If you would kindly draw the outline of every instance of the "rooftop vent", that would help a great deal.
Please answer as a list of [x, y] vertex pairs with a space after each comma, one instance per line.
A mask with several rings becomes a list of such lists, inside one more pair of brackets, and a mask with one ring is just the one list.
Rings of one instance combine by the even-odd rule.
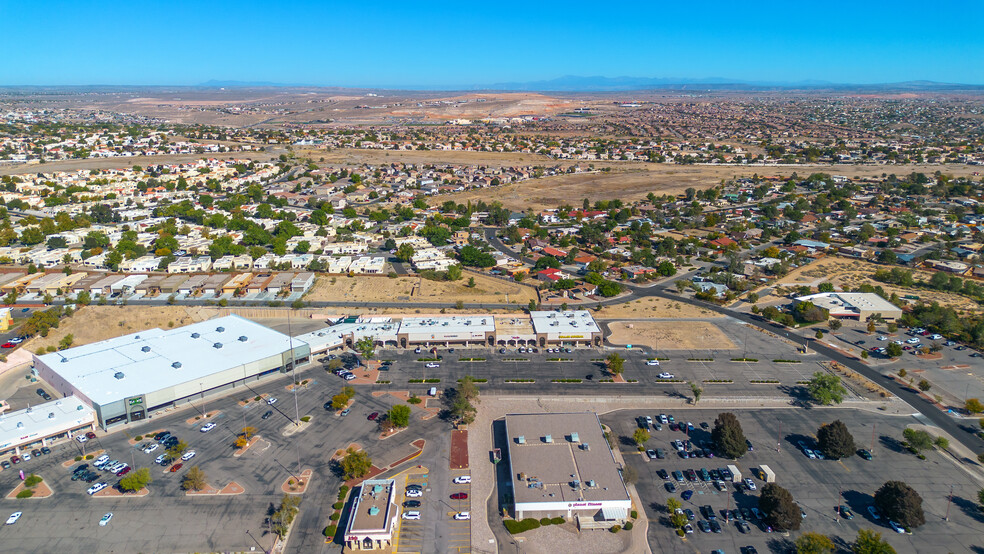
[[64, 357], [62, 357], [60, 361], [62, 362], [60, 363], [65, 363], [69, 361], [68, 358]]
[[578, 433], [574, 432], [573, 431], [570, 435], [570, 440], [572, 443], [576, 443], [580, 442]]
[[383, 491], [383, 486], [379, 484], [377, 484], [373, 486], [372, 493], [377, 494]]
[[142, 352], [148, 352], [152, 349], [148, 346], [143, 346], [141, 349]]
[[171, 364], [171, 367], [176, 369], [180, 369], [182, 366], [181, 362], [176, 361]]
[[80, 405], [77, 405], [76, 410], [78, 411], [80, 411], [84, 410], [84, 406]]
[[115, 378], [118, 380], [122, 380], [125, 376], [126, 375], [122, 372], [117, 372], [114, 374], [114, 378]]
[[544, 437], [544, 442], [547, 443], [553, 443], [552, 435], [549, 434]]
[[589, 488], [593, 488], [597, 486], [597, 483], [593, 480], [588, 480], [587, 483], [586, 483]]
[[61, 400], [58, 400], [54, 402], [56, 406], [60, 406], [62, 405], [62, 401]]
[[525, 444], [525, 436], [521, 435], [517, 437], [517, 443], [520, 444]]
[[214, 348], [219, 349], [223, 347], [223, 345], [221, 342], [217, 342], [213, 344], [213, 346]]
[[196, 332], [195, 332], [191, 334], [191, 338], [195, 338], [196, 339], [201, 337], [200, 333]]
[[379, 511], [379, 507], [373, 506], [369, 508], [368, 512], [370, 516], [374, 516], [378, 514], [380, 510]]
[[135, 338], [136, 339], [140, 339], [140, 335], [135, 335], [134, 339]]
[[216, 332], [218, 332], [220, 333], [225, 331], [225, 328], [221, 326], [220, 326], [216, 328]]
[[244, 335], [237, 338], [241, 342], [245, 342], [248, 340], [247, 336]]
[[24, 428], [24, 426], [23, 422], [17, 422], [16, 427], [19, 428]]
[[586, 441], [585, 443], [582, 443], [580, 447], [581, 447], [582, 450], [589, 451], [590, 449], [589, 445]]
[[53, 412], [49, 412], [48, 416], [48, 419], [53, 419], [55, 418], [55, 414]]

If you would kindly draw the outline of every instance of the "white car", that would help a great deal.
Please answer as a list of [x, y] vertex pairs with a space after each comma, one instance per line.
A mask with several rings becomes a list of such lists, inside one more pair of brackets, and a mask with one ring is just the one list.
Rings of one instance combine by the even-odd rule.
[[749, 490], [756, 490], [756, 486], [754, 482], [750, 478], [746, 478], [745, 477], [744, 482], [746, 486]]
[[647, 360], [646, 365], [651, 366], [659, 366], [660, 364], [659, 360], [651, 359], [653, 360]]
[[94, 485], [87, 489], [87, 494], [92, 495], [108, 487], [107, 483], [102, 482]]
[[21, 337], [15, 337], [10, 339], [7, 341], [13, 344], [19, 344], [25, 340]]
[[149, 454], [153, 452], [159, 448], [159, 444], [155, 443], [154, 443], [152, 444], [151, 444], [143, 450], [144, 452]]
[[32, 458], [30, 454], [25, 453], [25, 454], [22, 455], [22, 460], [24, 461], [28, 461]]
[[939, 334], [933, 334], [929, 336], [930, 341], [931, 340], [939, 340], [943, 339], [943, 336]]
[[470, 475], [463, 475], [465, 476], [460, 476], [454, 479], [452, 483], [459, 484], [469, 484], [471, 483], [471, 479]]
[[414, 489], [409, 489], [411, 490], [406, 490], [405, 495], [409, 498], [418, 498], [423, 496], [423, 495], [422, 491]]
[[210, 422], [203, 426], [199, 431], [203, 433], [207, 432], [216, 427], [216, 424]]
[[891, 520], [889, 520], [889, 524], [897, 533], [901, 534], [905, 533], [905, 528], [903, 527], [898, 523]]
[[410, 511], [402, 513], [402, 518], [406, 520], [420, 520], [421, 516], [419, 511]]
[[645, 418], [646, 424], [651, 427], [653, 423], [652, 417], [647, 415]]
[[667, 372], [663, 372], [658, 375], [658, 378], [663, 379], [672, 379], [676, 376], [673, 374]]
[[105, 454], [104, 454], [100, 456], [95, 460], [94, 459], [93, 465], [98, 467], [99, 466], [105, 463], [110, 460], [109, 456]]
[[6, 521], [5, 525], [11, 525], [17, 522], [20, 517], [22, 516], [22, 512], [18, 511], [11, 514]]
[[880, 520], [880, 514], [877, 509], [874, 505], [868, 505], [868, 510], [874, 520]]
[[356, 375], [352, 373], [349, 373], [343, 376], [344, 381], [345, 380], [352, 380], [356, 378]]
[[916, 336], [905, 341], [906, 343], [913, 344], [917, 344], [921, 342], [922, 341], [918, 338]]
[[424, 365], [427, 368], [439, 368], [440, 366], [440, 364], [435, 362], [430, 362]]
[[268, 405], [272, 405], [276, 403], [277, 402], [277, 398], [276, 397], [272, 397], [267, 399], [267, 403]]
[[803, 450], [806, 456], [811, 459], [816, 459], [816, 456], [812, 449], [806, 448], [804, 448]]
[[102, 526], [106, 526], [110, 522], [113, 517], [113, 513], [109, 512], [104, 515], [99, 521], [99, 525]]
[[889, 339], [885, 336], [878, 336], [877, 339], [879, 341], [886, 341]]
[[665, 425], [666, 424], [668, 424], [668, 419], [666, 415], [664, 414], [660, 414], [659, 417], [661, 423]]
[[905, 341], [899, 340], [895, 340], [891, 342], [894, 344], [901, 345], [905, 344]]
[[459, 513], [454, 514], [453, 519], [458, 520], [470, 520], [470, 513], [468, 512], [459, 512]]
[[167, 454], [161, 454], [155, 459], [155, 463], [160, 464], [162, 464], [167, 457]]
[[195, 456], [196, 452], [194, 450], [186, 452], [183, 456], [182, 454], [181, 458], [184, 462], [185, 461], [189, 460]]
[[76, 439], [80, 444], [82, 443], [86, 443], [88, 439], [87, 438], [85, 435], [78, 435], [77, 434]]

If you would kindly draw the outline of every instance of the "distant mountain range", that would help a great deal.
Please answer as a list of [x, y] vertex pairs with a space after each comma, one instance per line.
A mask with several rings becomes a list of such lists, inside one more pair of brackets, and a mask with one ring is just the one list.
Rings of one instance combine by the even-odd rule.
[[411, 85], [396, 85], [373, 87], [322, 86], [309, 84], [256, 81], [212, 80], [196, 85], [205, 88], [265, 88], [270, 87], [287, 88], [291, 87], [372, 90], [380, 89], [428, 91], [476, 91], [483, 90], [537, 92], [606, 92], [661, 89], [673, 90], [702, 89], [719, 90], [806, 89], [830, 89], [883, 91], [984, 90], [984, 85], [957, 84], [920, 80], [892, 83], [861, 84], [837, 83], [821, 80], [781, 81], [748, 81], [716, 77], [700, 78], [678, 78], [579, 76], [571, 75], [548, 80], [483, 84], [435, 86]]

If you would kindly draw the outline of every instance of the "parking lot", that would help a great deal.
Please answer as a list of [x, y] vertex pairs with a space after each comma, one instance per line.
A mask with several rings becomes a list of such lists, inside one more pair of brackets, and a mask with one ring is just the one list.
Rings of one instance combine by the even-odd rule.
[[[2, 500], [10, 512], [25, 512], [17, 524], [0, 529], [6, 550], [39, 552], [118, 551], [244, 551], [251, 547], [270, 548], [273, 538], [264, 530], [267, 514], [284, 496], [279, 487], [301, 468], [315, 471], [290, 540], [290, 550], [309, 552], [340, 549], [340, 545], [325, 545], [321, 531], [327, 523], [333, 499], [341, 482], [328, 461], [334, 450], [356, 441], [364, 447], [381, 467], [406, 455], [409, 442], [423, 436], [428, 439], [427, 455], [439, 460], [450, 442], [446, 423], [436, 418], [425, 421], [413, 420], [411, 430], [382, 442], [376, 424], [366, 420], [369, 412], [384, 412], [399, 401], [392, 396], [373, 397], [364, 389], [357, 389], [356, 403], [348, 417], [337, 417], [322, 407], [345, 383], [321, 370], [319, 364], [303, 376], [313, 379], [307, 388], [298, 389], [297, 400], [299, 414], [314, 417], [308, 430], [285, 438], [280, 431], [296, 417], [293, 394], [284, 390], [289, 380], [281, 378], [254, 386], [255, 392], [280, 398], [274, 406], [252, 402], [241, 408], [237, 401], [255, 393], [248, 391], [220, 399], [206, 399], [206, 405], [153, 417], [118, 433], [101, 434], [84, 445], [87, 454], [102, 449], [112, 458], [136, 468], [149, 467], [153, 479], [148, 497], [91, 497], [85, 493], [90, 483], [71, 480], [72, 470], [60, 464], [83, 452], [83, 446], [74, 440], [52, 445], [52, 454], [15, 465], [12, 469], [0, 472], [0, 488], [6, 495], [19, 481], [17, 470], [39, 473], [56, 493], [49, 499]], [[154, 463], [162, 448], [146, 454], [141, 447], [151, 443], [149, 437], [130, 445], [130, 437], [166, 428], [197, 453], [175, 474]], [[246, 490], [239, 496], [186, 496], [179, 485], [187, 470], [196, 464], [205, 472], [209, 484], [220, 489], [234, 480]], [[233, 458], [233, 440], [244, 425], [255, 427], [262, 439], [241, 457]], [[212, 419], [216, 427], [202, 434], [203, 420], [187, 423], [203, 410], [221, 412]], [[97, 481], [115, 485], [119, 478], [102, 472]], [[115, 513], [109, 525], [101, 528], [97, 521], [107, 512]], [[51, 528], [71, 530], [52, 535]], [[441, 487], [449, 487], [450, 479], [442, 479]], [[261, 418], [266, 411], [273, 411], [272, 417]], [[443, 455], [444, 472], [448, 463]]]
[[[406, 553], [439, 552], [451, 552], [466, 553], [471, 551], [471, 540], [470, 521], [453, 519], [456, 514], [470, 512], [471, 494], [471, 484], [457, 484], [452, 481], [456, 478], [468, 474], [467, 470], [459, 471], [449, 471], [445, 462], [443, 467], [426, 468], [426, 474], [414, 469], [407, 472], [397, 478], [398, 499], [404, 503], [404, 512], [415, 511], [420, 513], [420, 519], [401, 519], [394, 540], [394, 551]], [[404, 494], [408, 486], [418, 486], [423, 494], [419, 497], [409, 497]], [[415, 504], [407, 505], [407, 502], [419, 502], [419, 506]]]
[[[665, 424], [662, 431], [653, 431], [646, 448], [663, 448], [668, 454], [665, 459], [650, 460], [625, 439], [618, 444], [628, 464], [640, 474], [637, 486], [650, 519], [649, 542], [655, 551], [709, 551], [717, 548], [732, 553], [747, 545], [755, 546], [760, 552], [785, 551], [784, 545], [808, 530], [831, 536], [838, 545], [853, 542], [859, 528], [876, 529], [900, 552], [972, 551], [980, 541], [980, 530], [984, 520], [976, 504], [976, 492], [982, 486], [938, 452], [928, 452], [925, 462], [902, 450], [898, 443], [906, 424], [920, 422], [909, 416], [895, 417], [849, 409], [773, 410], [744, 410], [736, 413], [754, 449], [736, 462], [717, 457], [681, 459], [671, 444], [674, 439], [687, 440], [683, 432], [672, 432]], [[734, 522], [724, 522], [720, 510], [757, 507], [758, 495], [764, 482], [751, 471], [766, 463], [776, 475], [776, 483], [788, 489], [806, 514], [800, 530], [787, 537], [778, 533], [766, 533], [753, 523], [749, 533], [740, 533]], [[902, 480], [921, 494], [927, 523], [908, 535], [895, 534], [884, 519], [874, 522], [867, 510], [874, 492], [887, 480]], [[796, 446], [799, 441], [814, 447], [816, 428], [837, 418], [846, 423], [860, 448], [872, 449], [872, 462], [856, 456], [837, 461], [810, 459]], [[731, 463], [738, 467], [744, 477], [752, 477], [756, 491], [740, 490], [730, 482], [723, 493], [712, 484], [701, 480], [676, 482], [677, 491], [669, 494], [658, 470], [677, 471], [724, 468]], [[684, 507], [694, 511], [693, 532], [682, 542], [668, 525], [668, 514], [662, 509], [670, 495], [680, 498]], [[690, 440], [710, 442], [710, 429], [718, 412], [698, 409], [673, 412], [677, 421], [691, 421], [696, 426]], [[619, 437], [630, 437], [640, 416], [659, 414], [622, 410], [601, 417]], [[710, 505], [722, 526], [722, 533], [703, 533], [696, 524], [702, 518], [700, 507]], [[836, 505], [847, 505], [855, 516], [850, 521], [837, 516]], [[945, 519], [951, 484], [954, 492], [948, 523]], [[692, 491], [690, 500], [682, 500], [681, 493]], [[707, 422], [709, 429], [701, 429], [700, 422]]]

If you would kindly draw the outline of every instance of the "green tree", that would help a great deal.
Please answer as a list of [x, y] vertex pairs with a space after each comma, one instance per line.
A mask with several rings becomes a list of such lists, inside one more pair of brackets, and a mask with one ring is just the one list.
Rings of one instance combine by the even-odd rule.
[[918, 384], [918, 388], [922, 391], [925, 392], [929, 391], [931, 388], [931, 384], [925, 379], [921, 379]]
[[881, 538], [881, 534], [869, 529], [860, 529], [856, 539], [852, 547], [853, 554], [896, 554], [896, 550], [886, 541]]
[[167, 449], [166, 454], [173, 460], [181, 457], [188, 448], [187, 442], [179, 440], [179, 442]]
[[91, 300], [90, 292], [86, 291], [81, 291], [76, 297], [76, 303], [83, 306], [90, 304]]
[[923, 430], [918, 430], [910, 428], [906, 428], [903, 432], [903, 437], [908, 448], [915, 453], [932, 448], [933, 443], [932, 436], [927, 432]]
[[828, 327], [831, 331], [835, 331], [839, 330], [842, 326], [842, 324], [841, 320], [837, 319], [832, 319], [827, 322]]
[[886, 352], [889, 357], [894, 358], [900, 357], [903, 353], [903, 349], [901, 345], [891, 342], [886, 347]]
[[807, 389], [813, 402], [821, 405], [840, 404], [847, 392], [845, 388], [841, 383], [840, 378], [834, 375], [820, 371], [814, 373], [807, 385]]
[[817, 329], [817, 331], [815, 333], [815, 338], [818, 340], [822, 339], [824, 335], [823, 331], [819, 329]]
[[461, 380], [456, 390], [456, 395], [463, 397], [470, 402], [475, 401], [477, 403], [480, 392], [474, 377], [466, 374]]
[[469, 288], [473, 288], [477, 285], [476, 284], [474, 277], [470, 277], [467, 285]]
[[342, 410], [347, 406], [350, 399], [349, 397], [343, 394], [337, 394], [332, 397], [332, 408], [336, 410]]
[[856, 450], [855, 442], [853, 437], [843, 422], [839, 420], [836, 420], [830, 424], [822, 425], [817, 432], [817, 438], [820, 450], [826, 458], [833, 459], [838, 459], [851, 456]]
[[933, 444], [939, 449], [944, 450], [949, 447], [949, 442], [947, 438], [942, 436], [937, 436], [934, 440]]
[[907, 529], [913, 529], [925, 523], [924, 513], [922, 507], [922, 498], [916, 491], [903, 482], [899, 481], [887, 481], [874, 495], [875, 506], [889, 519], [897, 522]]
[[460, 265], [456, 264], [448, 267], [446, 274], [448, 281], [456, 281], [462, 279], [462, 269]]
[[765, 521], [775, 529], [779, 531], [794, 531], [799, 529], [802, 520], [800, 507], [794, 502], [791, 493], [782, 487], [774, 483], [767, 483], [763, 488], [759, 500], [759, 508], [765, 515]]
[[641, 446], [645, 444], [650, 438], [650, 433], [644, 429], [640, 428], [636, 428], [633, 434], [633, 439], [637, 445]]
[[694, 404], [697, 404], [702, 396], [703, 390], [698, 384], [694, 382], [689, 383], [694, 399]]
[[408, 243], [402, 243], [396, 250], [395, 256], [399, 261], [404, 262], [409, 262], [412, 258], [415, 252], [415, 251], [412, 245]]
[[125, 492], [136, 492], [146, 487], [152, 480], [149, 469], [147, 468], [142, 468], [125, 475], [119, 482], [120, 488]]
[[965, 401], [965, 408], [968, 412], [972, 414], [976, 414], [984, 412], [984, 406], [979, 399], [975, 398], [970, 398]]
[[828, 537], [822, 534], [814, 532], [807, 532], [800, 536], [795, 542], [796, 554], [827, 554], [834, 551], [835, 546], [832, 540]]
[[298, 513], [301, 500], [300, 496], [285, 494], [278, 509], [270, 517], [274, 532], [278, 534], [281, 538], [285, 536], [290, 528], [291, 523]]
[[341, 467], [344, 473], [346, 480], [354, 478], [360, 478], [367, 475], [372, 465], [372, 459], [365, 450], [356, 450], [352, 447], [349, 447], [341, 462]]
[[621, 374], [624, 370], [624, 365], [625, 359], [616, 352], [612, 352], [606, 359], [608, 369], [611, 373], [616, 374]]
[[734, 413], [724, 412], [719, 414], [715, 421], [715, 425], [712, 431], [712, 439], [717, 450], [726, 457], [736, 459], [744, 455], [747, 451], [746, 438], [743, 433], [741, 425]]
[[402, 428], [408, 427], [411, 413], [411, 407], [404, 405], [394, 405], [388, 413], [388, 419], [394, 426]]
[[355, 343], [354, 347], [364, 358], [368, 359], [374, 356], [375, 352], [375, 338], [367, 335], [361, 338]]

